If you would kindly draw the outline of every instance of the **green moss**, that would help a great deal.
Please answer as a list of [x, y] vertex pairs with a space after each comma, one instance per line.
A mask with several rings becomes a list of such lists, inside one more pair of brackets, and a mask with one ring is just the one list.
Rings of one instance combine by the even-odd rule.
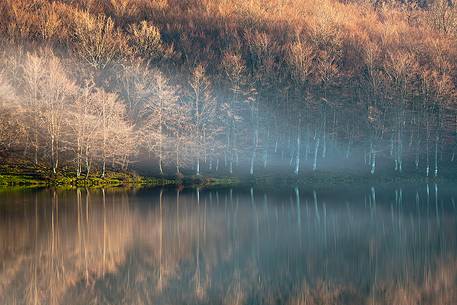
[[0, 185], [0, 194], [5, 193], [23, 192], [29, 190], [35, 189], [41, 186], [35, 185], [26, 185], [12, 186], [8, 185], [6, 186], [4, 185]]
[[[436, 181], [436, 178], [427, 178], [422, 176], [382, 175], [357, 174], [322, 172], [314, 172], [298, 177], [294, 175], [275, 175], [256, 177], [247, 176], [239, 178], [231, 177], [213, 177], [201, 175], [196, 176], [144, 177], [125, 172], [107, 172], [103, 179], [100, 173], [95, 172], [88, 177], [84, 175], [77, 177], [73, 171], [63, 169], [56, 175], [52, 175], [46, 168], [28, 164], [16, 164], [11, 166], [5, 165], [0, 166], [0, 187], [6, 188], [25, 188], [53, 186], [61, 189], [81, 187], [99, 188], [129, 186], [139, 187], [144, 186], [152, 187], [156, 186], [181, 185], [192, 187], [228, 187], [246, 185], [254, 185], [258, 187], [301, 185], [326, 186], [359, 183], [374, 183]], [[439, 178], [441, 182], [446, 178]]]
[[149, 186], [159, 186], [172, 185], [179, 184], [179, 181], [176, 179], [156, 178], [152, 177], [138, 177], [136, 184], [144, 185]]
[[109, 172], [102, 178], [100, 173], [95, 172], [89, 176], [81, 176], [77, 177], [73, 171], [63, 169], [56, 175], [52, 175], [47, 169], [31, 164], [18, 163], [13, 165], [0, 165], [0, 187], [5, 188], [26, 188], [52, 186], [60, 189], [64, 188], [85, 187], [95, 188], [108, 187], [116, 187], [133, 185], [138, 186], [158, 186], [178, 184], [178, 179], [173, 179], [157, 178], [153, 177], [149, 178], [137, 176], [131, 173], [123, 172]]
[[0, 186], [9, 186], [34, 185], [39, 186], [44, 185], [47, 183], [45, 181], [38, 179], [35, 177], [26, 175], [16, 174], [3, 174], [1, 175], [0, 176]]

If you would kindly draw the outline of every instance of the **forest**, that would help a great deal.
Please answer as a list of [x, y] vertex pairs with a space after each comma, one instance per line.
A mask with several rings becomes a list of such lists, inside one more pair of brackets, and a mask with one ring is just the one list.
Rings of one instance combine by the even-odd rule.
[[46, 167], [54, 175], [64, 170], [84, 178], [95, 173], [103, 178], [107, 171], [147, 170], [158, 175], [206, 174], [211, 175], [255, 175], [272, 171], [292, 175], [303, 175], [322, 170], [357, 169], [373, 176], [383, 171], [427, 177], [440, 176], [443, 168], [452, 168], [457, 148], [457, 8], [453, 1], [303, 0], [3, 0], [0, 5], [0, 159], [2, 164], [25, 162]]

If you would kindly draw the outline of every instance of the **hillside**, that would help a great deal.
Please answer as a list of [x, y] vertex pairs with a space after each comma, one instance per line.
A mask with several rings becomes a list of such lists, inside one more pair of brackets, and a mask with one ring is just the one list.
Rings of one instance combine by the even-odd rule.
[[457, 10], [451, 1], [438, 0], [403, 3], [399, 1], [235, 0], [121, 0], [97, 1], [5, 0], [0, 5], [0, 35], [2, 42], [0, 65], [0, 155], [4, 161], [17, 158], [47, 165], [55, 175], [64, 167], [73, 170], [78, 177], [95, 170], [104, 176], [106, 170], [142, 169], [154, 174], [187, 173], [250, 174], [279, 170], [298, 175], [322, 169], [356, 169], [373, 174], [383, 170], [414, 175], [438, 176], [442, 167], [453, 168], [457, 134], [456, 90], [457, 78]]

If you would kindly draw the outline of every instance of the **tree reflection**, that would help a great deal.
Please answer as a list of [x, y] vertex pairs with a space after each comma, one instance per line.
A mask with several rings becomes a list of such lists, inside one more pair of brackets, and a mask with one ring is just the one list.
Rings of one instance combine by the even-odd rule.
[[380, 188], [373, 186], [335, 196], [329, 191], [294, 188], [276, 193], [252, 188], [245, 190], [157, 189], [137, 191], [102, 189], [97, 190], [81, 189], [66, 191], [53, 189], [13, 195], [7, 198], [10, 203], [0, 205], [0, 298], [4, 304], [61, 304], [65, 305], [94, 304], [368, 304], [456, 304], [457, 262], [456, 228], [457, 224], [454, 195], [443, 187], [427, 186]]

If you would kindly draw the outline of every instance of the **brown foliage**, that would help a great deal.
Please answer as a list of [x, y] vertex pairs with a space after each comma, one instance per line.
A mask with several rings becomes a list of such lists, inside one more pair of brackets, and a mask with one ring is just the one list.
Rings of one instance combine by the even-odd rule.
[[[226, 95], [251, 101], [258, 92], [260, 98], [256, 101], [260, 106], [273, 107], [275, 114], [289, 118], [291, 109], [307, 112], [304, 96], [329, 105], [338, 105], [343, 113], [353, 114], [355, 105], [364, 105], [355, 112], [361, 115], [361, 125], [367, 124], [368, 110], [375, 99], [381, 118], [389, 117], [384, 113], [389, 107], [401, 105], [415, 111], [426, 104], [430, 112], [443, 107], [448, 110], [456, 110], [457, 57], [456, 8], [448, 5], [444, 0], [435, 1], [426, 6], [398, 3], [401, 1], [376, 1], [375, 5], [369, 1], [307, 0], [204, 0], [136, 0], [114, 0], [104, 1], [82, 0], [4, 0], [0, 5], [0, 32], [5, 45], [32, 47], [49, 46], [65, 58], [72, 58], [73, 63], [83, 62], [85, 66], [77, 76], [82, 79], [95, 79], [96, 85], [112, 91], [125, 93], [129, 103], [129, 96], [116, 74], [124, 72], [134, 62], [147, 62], [149, 67], [158, 65], [173, 85], [187, 79], [194, 67], [202, 65], [214, 88]], [[309, 115], [318, 125], [320, 115]]]
[[72, 34], [75, 41], [74, 50], [84, 61], [92, 67], [98, 69], [104, 69], [120, 60], [124, 59], [130, 55], [130, 51], [124, 35], [116, 28], [112, 18], [101, 15], [95, 16], [83, 11], [77, 11], [74, 16], [74, 30]]

